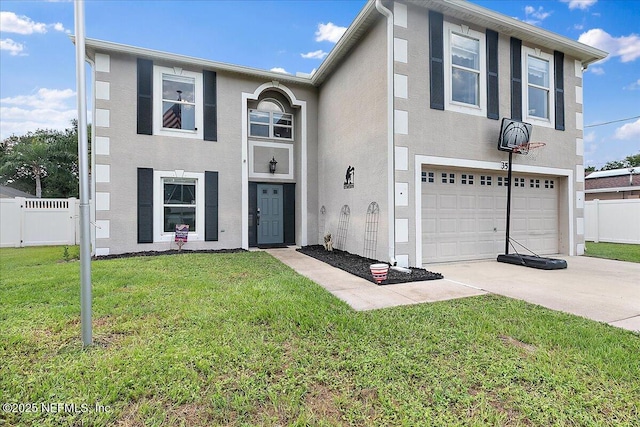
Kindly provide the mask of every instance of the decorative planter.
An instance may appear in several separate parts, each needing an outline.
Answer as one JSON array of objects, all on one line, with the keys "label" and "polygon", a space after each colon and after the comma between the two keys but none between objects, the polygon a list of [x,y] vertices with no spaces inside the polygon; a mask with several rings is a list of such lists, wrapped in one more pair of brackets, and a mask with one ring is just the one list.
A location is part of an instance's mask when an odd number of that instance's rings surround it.
[{"label": "decorative planter", "polygon": [[377,264],[371,264],[370,269],[373,277],[377,284],[379,284],[387,279],[388,272],[389,268],[388,264],[381,263]]}]

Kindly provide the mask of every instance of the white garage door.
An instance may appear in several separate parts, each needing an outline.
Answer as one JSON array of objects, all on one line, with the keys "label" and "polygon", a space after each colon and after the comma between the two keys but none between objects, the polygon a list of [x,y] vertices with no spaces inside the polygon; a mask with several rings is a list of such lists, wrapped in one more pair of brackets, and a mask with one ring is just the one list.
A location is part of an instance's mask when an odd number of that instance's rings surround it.
[{"label": "white garage door", "polygon": [[[504,253],[505,245],[507,174],[492,171],[466,170],[422,169],[422,225],[423,263],[495,258],[499,254]],[[510,236],[514,239],[537,254],[546,255],[558,253],[558,178],[514,173],[513,178]],[[528,252],[516,245],[517,252]]]}]

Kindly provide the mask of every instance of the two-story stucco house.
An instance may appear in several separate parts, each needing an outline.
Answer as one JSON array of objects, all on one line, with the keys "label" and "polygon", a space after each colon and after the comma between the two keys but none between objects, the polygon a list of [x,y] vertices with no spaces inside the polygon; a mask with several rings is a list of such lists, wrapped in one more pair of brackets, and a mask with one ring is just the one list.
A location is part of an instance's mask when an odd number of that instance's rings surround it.
[{"label": "two-story stucco house", "polygon": [[320,243],[324,233],[332,233],[340,248],[352,252],[365,255],[413,266],[446,261],[492,258],[504,250],[508,153],[496,150],[502,117],[511,118],[533,124],[533,140],[546,143],[535,159],[514,154],[511,236],[540,254],[580,255],[584,252],[583,70],[607,53],[464,1],[437,0],[429,1],[369,1],[314,75],[287,75],[96,40],[86,40],[87,54],[94,71],[93,197],[95,202],[95,255],[176,248],[173,242],[175,224],[189,224],[188,249],[248,248],[263,245],[304,245]]}]

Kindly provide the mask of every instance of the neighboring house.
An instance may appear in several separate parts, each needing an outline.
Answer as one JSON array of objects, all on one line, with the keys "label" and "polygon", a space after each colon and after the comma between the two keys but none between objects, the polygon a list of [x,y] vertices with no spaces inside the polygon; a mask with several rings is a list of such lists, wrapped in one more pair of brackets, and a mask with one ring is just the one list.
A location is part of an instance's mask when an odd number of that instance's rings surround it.
[{"label": "neighboring house", "polygon": [[547,143],[535,160],[515,154],[512,236],[538,253],[576,255],[584,252],[583,69],[606,56],[605,52],[461,0],[368,2],[314,75],[287,75],[96,40],[86,40],[87,56],[94,69],[94,148],[95,251],[97,255],[171,248],[176,223],[190,224],[188,249],[248,248],[263,245],[320,243],[324,233],[332,232],[338,248],[363,255],[367,236],[370,256],[412,266],[436,262],[491,258],[504,251],[507,153],[496,150],[502,117],[533,123],[533,140]]},{"label": "neighboring house", "polygon": [[602,200],[627,199],[636,199],[640,198],[640,167],[592,172],[585,177],[585,184],[586,202],[597,199]]},{"label": "neighboring house", "polygon": [[30,194],[20,190],[15,189],[11,187],[5,186],[0,186],[0,198],[12,198],[19,197],[30,198],[34,198],[34,196]]}]

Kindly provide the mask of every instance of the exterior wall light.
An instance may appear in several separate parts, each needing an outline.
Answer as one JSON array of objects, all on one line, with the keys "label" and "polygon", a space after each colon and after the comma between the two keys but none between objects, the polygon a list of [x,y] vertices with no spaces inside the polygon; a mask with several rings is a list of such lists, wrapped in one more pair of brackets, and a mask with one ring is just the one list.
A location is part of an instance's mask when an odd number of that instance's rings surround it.
[{"label": "exterior wall light", "polygon": [[276,162],[275,157],[272,157],[272,159],[269,163],[269,170],[271,174],[275,174],[277,165],[277,160]]}]

